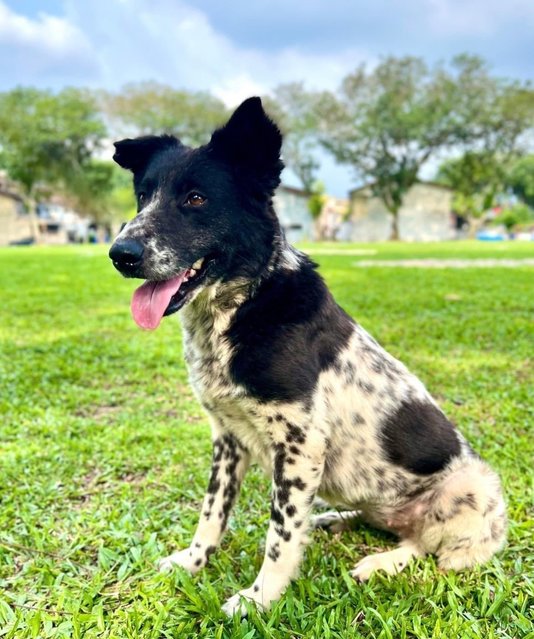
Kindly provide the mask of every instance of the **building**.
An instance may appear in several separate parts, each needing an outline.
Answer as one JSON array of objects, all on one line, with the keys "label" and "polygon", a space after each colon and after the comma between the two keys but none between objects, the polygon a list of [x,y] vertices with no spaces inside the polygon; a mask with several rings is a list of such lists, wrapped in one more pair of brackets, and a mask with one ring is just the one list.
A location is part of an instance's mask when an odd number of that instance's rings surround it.
[{"label": "building", "polygon": [[277,189],[273,199],[273,203],[282,227],[284,230],[287,238],[290,243],[313,239],[313,220],[308,207],[308,195],[304,190],[283,185]]},{"label": "building", "polygon": [[343,236],[343,231],[346,225],[347,219],[349,216],[349,200],[344,198],[339,198],[331,196],[324,196],[324,202],[322,210],[316,225],[316,239],[321,240],[339,240],[348,239]]},{"label": "building", "polygon": [[[0,180],[0,245],[33,243],[38,235],[39,242],[49,244],[62,244],[70,242],[108,241],[112,233],[108,227],[92,223],[90,219],[81,216],[59,197],[52,196],[49,200],[38,204],[36,208],[36,215],[32,217],[25,211],[22,198],[8,182]],[[283,229],[289,242],[293,243],[313,239],[314,233],[314,223],[308,208],[308,194],[303,190],[283,185],[277,189],[273,199],[273,203]]]},{"label": "building", "polygon": [[[433,182],[420,182],[413,185],[406,194],[403,204],[398,213],[399,239],[406,241],[437,241],[454,239],[456,235],[452,213],[452,189]],[[349,194],[350,200],[351,240],[361,242],[385,241],[391,238],[392,217],[382,201],[372,194],[371,186],[365,186],[354,190]]]},{"label": "building", "polygon": [[60,196],[52,196],[46,202],[42,202],[37,205],[37,213],[41,235],[41,241],[48,244],[82,243],[90,241],[90,228],[93,226],[90,219],[82,217],[74,210]]},{"label": "building", "polygon": [[46,202],[41,202],[36,205],[35,214],[30,215],[24,205],[24,201],[17,189],[15,184],[9,180],[4,172],[0,172],[0,246],[4,245],[31,244],[36,241],[47,244],[64,244],[70,242],[103,241],[109,235],[104,228],[99,228],[87,218],[82,217],[58,196],[50,196]]},{"label": "building", "polygon": [[7,245],[13,243],[31,243],[33,236],[33,232],[30,217],[25,210],[22,197],[13,189],[11,185],[3,175],[0,175],[0,245]]}]

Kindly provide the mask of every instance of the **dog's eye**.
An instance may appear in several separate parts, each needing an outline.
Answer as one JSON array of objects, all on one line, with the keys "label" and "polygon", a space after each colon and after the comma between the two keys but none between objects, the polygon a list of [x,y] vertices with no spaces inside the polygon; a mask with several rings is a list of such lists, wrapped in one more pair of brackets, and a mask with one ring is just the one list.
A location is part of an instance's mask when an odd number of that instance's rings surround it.
[{"label": "dog's eye", "polygon": [[143,192],[142,192],[138,194],[138,202],[140,206],[144,204],[146,200],[146,194]]},{"label": "dog's eye", "polygon": [[191,192],[187,197],[185,203],[187,206],[194,207],[200,207],[206,202],[206,198],[198,192]]}]

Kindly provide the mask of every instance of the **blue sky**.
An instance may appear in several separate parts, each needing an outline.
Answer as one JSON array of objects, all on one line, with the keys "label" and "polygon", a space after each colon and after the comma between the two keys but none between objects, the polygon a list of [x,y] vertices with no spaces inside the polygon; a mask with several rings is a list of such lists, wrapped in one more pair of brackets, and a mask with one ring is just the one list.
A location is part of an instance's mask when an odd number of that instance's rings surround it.
[{"label": "blue sky", "polygon": [[[279,83],[302,79],[309,88],[336,88],[343,76],[363,61],[372,65],[383,55],[419,55],[434,63],[464,51],[483,55],[498,74],[526,79],[534,76],[534,0],[297,0],[235,0],[227,3],[220,0],[27,0],[0,0],[0,91],[22,84],[54,88],[76,85],[114,89],[128,82],[153,79],[181,88],[212,91],[232,107],[249,94],[265,93]],[[349,173],[327,164],[323,173],[329,189],[341,195],[350,183]]]}]

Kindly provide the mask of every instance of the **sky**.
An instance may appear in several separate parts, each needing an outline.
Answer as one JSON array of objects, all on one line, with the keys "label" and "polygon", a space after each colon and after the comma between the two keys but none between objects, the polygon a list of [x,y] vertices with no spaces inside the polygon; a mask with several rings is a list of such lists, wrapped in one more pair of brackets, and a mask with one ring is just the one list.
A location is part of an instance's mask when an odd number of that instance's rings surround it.
[{"label": "sky", "polygon": [[[309,89],[336,89],[343,77],[363,61],[371,66],[386,55],[418,55],[433,63],[466,51],[484,56],[498,75],[527,79],[534,77],[534,0],[311,0],[195,0],[0,0],[0,92],[22,85],[59,89],[67,85],[116,90],[128,82],[154,80],[189,90],[209,90],[232,108],[249,95],[265,94],[280,83],[302,80]],[[350,171],[324,158],[321,175],[331,193],[342,196],[355,183]]]}]

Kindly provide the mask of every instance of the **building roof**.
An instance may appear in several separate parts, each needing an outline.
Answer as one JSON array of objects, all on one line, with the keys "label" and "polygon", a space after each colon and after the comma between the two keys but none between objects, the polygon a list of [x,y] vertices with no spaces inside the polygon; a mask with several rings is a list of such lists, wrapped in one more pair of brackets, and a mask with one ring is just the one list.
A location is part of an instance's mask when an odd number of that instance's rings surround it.
[{"label": "building roof", "polygon": [[[450,192],[450,191],[454,190],[449,187],[435,181],[417,180],[413,186],[420,185],[429,186]],[[349,191],[349,198],[358,193],[367,189],[372,189],[374,182],[370,182],[359,187],[353,189]]]},{"label": "building roof", "polygon": [[0,189],[0,197],[3,197],[11,199],[18,202],[23,202],[23,198],[17,193],[1,188]]},{"label": "building roof", "polygon": [[304,197],[308,198],[309,197],[309,193],[307,193],[304,189],[287,185],[281,184],[277,189],[285,192]]}]

